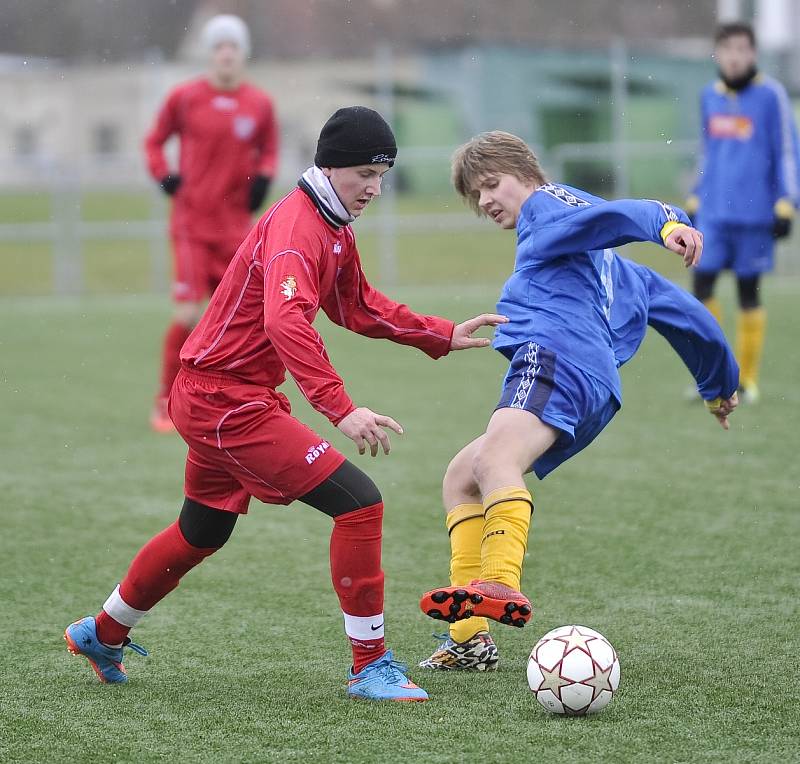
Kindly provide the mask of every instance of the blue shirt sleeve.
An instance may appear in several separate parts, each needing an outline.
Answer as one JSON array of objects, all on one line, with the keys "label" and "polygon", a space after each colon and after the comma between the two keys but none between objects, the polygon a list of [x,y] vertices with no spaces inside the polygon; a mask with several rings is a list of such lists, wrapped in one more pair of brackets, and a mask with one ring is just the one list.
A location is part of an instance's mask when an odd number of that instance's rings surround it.
[{"label": "blue shirt sleeve", "polygon": [[697,173],[694,185],[691,192],[698,197],[702,192],[703,182],[705,178],[705,172],[708,155],[708,98],[709,100],[708,87],[702,91],[700,98],[701,141],[697,165]]},{"label": "blue shirt sleeve", "polygon": [[713,400],[718,397],[730,398],[737,389],[739,380],[739,369],[733,353],[727,342],[719,325],[713,316],[696,298],[663,277],[648,269],[649,274],[648,283],[649,302],[648,309],[648,323],[666,339],[681,358],[696,381],[701,397],[706,400]]},{"label": "blue shirt sleeve", "polygon": [[663,245],[660,233],[666,223],[672,221],[690,224],[687,215],[681,210],[656,200],[617,200],[582,206],[566,208],[564,215],[553,221],[538,225],[534,222],[522,227],[519,233],[518,246],[528,257],[543,260],[571,254],[616,247],[635,241],[649,241]]},{"label": "blue shirt sleeve", "polygon": [[771,139],[772,145],[773,164],[777,176],[776,181],[777,198],[789,198],[795,206],[800,205],[800,178],[799,173],[800,157],[797,128],[790,102],[784,88],[778,82],[772,82],[771,86],[775,99],[775,108],[772,115],[773,122]]}]

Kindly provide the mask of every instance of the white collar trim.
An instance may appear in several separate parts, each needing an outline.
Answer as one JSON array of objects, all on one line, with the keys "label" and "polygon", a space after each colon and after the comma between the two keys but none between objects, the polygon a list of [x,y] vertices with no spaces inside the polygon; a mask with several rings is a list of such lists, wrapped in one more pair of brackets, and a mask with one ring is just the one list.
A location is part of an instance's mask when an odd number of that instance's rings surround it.
[{"label": "white collar trim", "polygon": [[342,203],[331,184],[329,179],[319,167],[315,166],[310,166],[302,175],[303,179],[313,191],[322,205],[336,218],[342,221],[343,225],[354,221],[356,217],[349,213]]}]

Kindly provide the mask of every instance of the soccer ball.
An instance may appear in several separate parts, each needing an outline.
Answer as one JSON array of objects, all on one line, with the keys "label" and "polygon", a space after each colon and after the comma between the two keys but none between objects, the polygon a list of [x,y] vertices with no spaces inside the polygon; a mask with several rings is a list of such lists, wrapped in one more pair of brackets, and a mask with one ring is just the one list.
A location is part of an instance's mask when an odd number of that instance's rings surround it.
[{"label": "soccer ball", "polygon": [[534,647],[530,655],[527,668],[527,677],[529,686],[539,702],[548,712],[577,716],[595,713],[604,708],[610,701],[618,687],[620,678],[620,664],[615,650],[605,637],[596,631],[580,625],[570,625],[554,629],[543,636]]}]

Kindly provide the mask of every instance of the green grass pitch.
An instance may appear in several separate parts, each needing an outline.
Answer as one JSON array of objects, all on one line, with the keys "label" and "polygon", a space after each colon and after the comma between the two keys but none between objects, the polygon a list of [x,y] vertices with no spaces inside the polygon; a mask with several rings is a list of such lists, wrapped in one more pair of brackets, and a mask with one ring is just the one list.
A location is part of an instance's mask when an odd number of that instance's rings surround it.
[{"label": "green grass pitch", "polygon": [[[698,406],[681,401],[688,376],[664,341],[653,334],[624,373],[625,407],[595,445],[541,483],[531,482],[537,506],[523,581],[537,611],[524,631],[497,626],[502,668],[493,675],[430,674],[411,668],[411,675],[432,694],[429,704],[379,705],[347,701],[344,686],[349,653],[327,572],[328,519],[303,504],[281,509],[254,503],[226,548],[195,571],[147,617],[134,636],[152,652],[147,660],[130,653],[128,686],[102,687],[86,663],[67,654],[61,634],[67,622],[97,610],[143,541],[174,520],[180,506],[184,448],[179,438],[154,435],[146,428],[160,338],[168,313],[167,298],[0,299],[0,481],[3,499],[0,549],[0,761],[237,762],[683,762],[796,761],[800,716],[798,612],[800,485],[796,434],[798,430],[797,281],[774,279],[765,290],[770,317],[761,406],[737,411],[727,434]],[[383,491],[387,506],[384,556],[388,642],[412,666],[432,650],[440,625],[418,612],[419,593],[447,579],[447,541],[438,494],[442,471],[457,448],[481,430],[495,402],[505,364],[492,350],[466,352],[434,362],[414,350],[361,338],[321,322],[332,356],[356,401],[397,418],[407,430],[389,457],[362,458],[287,385],[297,413],[369,471]],[[620,691],[605,713],[586,720],[548,717],[526,688],[527,653],[542,633],[572,621],[598,629],[614,643],[623,665]],[[498,284],[481,287],[400,289],[397,295],[422,310],[459,318],[493,307]],[[298,597],[309,604],[302,621],[285,614]]]}]

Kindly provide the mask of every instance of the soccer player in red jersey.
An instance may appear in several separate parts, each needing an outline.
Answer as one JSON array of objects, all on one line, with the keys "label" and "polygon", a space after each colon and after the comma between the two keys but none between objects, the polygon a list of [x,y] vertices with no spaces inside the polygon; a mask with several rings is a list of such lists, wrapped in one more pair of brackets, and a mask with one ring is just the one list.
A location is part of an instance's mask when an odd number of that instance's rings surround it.
[{"label": "soccer player in red jersey", "polygon": [[[202,314],[205,301],[218,285],[231,259],[252,225],[251,213],[261,207],[277,168],[278,130],[271,98],[244,80],[244,63],[250,51],[249,33],[242,19],[232,15],[213,16],[203,29],[203,41],[210,54],[210,74],[178,86],[170,93],[144,143],[149,172],[173,200],[170,229],[175,263],[173,294],[176,306],[173,318],[164,338],[160,384],[150,422],[155,431],[166,432],[175,429],[167,413],[167,397],[180,367],[179,351]],[[180,140],[180,159],[177,173],[170,169],[162,147],[172,135]]]},{"label": "soccer player in red jersey", "polygon": [[[320,308],[336,323],[359,334],[414,346],[436,359],[451,351],[488,345],[490,340],[471,337],[478,327],[503,323],[504,317],[487,313],[457,325],[443,318],[418,314],[375,290],[364,277],[351,224],[380,192],[382,177],[394,163],[397,149],[391,128],[376,111],[363,107],[339,109],[321,129],[314,165],[304,173],[297,188],[271,207],[242,243],[201,320],[181,350],[182,367],[170,394],[169,411],[177,429],[189,446],[185,476],[185,501],[178,519],[139,550],[121,584],[111,593],[99,614],[69,625],[65,634],[70,652],[87,656],[103,682],[125,682],[122,654],[130,629],[195,566],[224,545],[253,496],[268,504],[288,504],[297,499],[333,517],[329,562],[353,656],[347,691],[352,697],[387,700],[427,700],[426,692],[412,683],[384,645],[383,582],[381,555],[383,500],[374,482],[321,436],[292,416],[287,397],[276,391],[288,371],[311,404],[354,442],[360,453],[390,452],[390,441],[384,429],[402,433],[400,425],[391,418],[354,404],[330,361],[321,337],[311,325]],[[300,620],[307,603],[297,600],[292,615]]]}]

